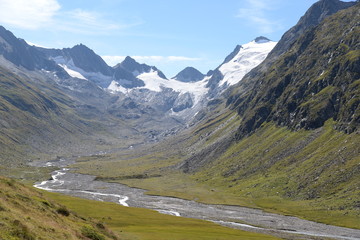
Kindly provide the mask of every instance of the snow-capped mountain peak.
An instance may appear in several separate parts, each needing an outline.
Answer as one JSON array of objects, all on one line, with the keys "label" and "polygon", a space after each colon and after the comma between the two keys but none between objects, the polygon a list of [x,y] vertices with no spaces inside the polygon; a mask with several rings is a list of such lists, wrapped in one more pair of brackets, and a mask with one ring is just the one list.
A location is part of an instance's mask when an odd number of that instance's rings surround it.
[{"label": "snow-capped mountain peak", "polygon": [[132,73],[136,78],[137,76],[145,73],[156,72],[158,76],[164,79],[166,79],[166,76],[159,70],[154,66],[150,66],[146,64],[141,64],[139,63],[134,59],[129,56],[127,56],[121,63],[116,66],[117,67],[121,66],[124,69]]},{"label": "snow-capped mountain peak", "polygon": [[271,50],[274,48],[277,43],[268,39],[264,37],[259,37],[246,44],[238,45],[232,53],[227,57],[222,65],[218,68],[224,77],[219,83],[219,86],[226,85],[233,85],[239,82],[245,75],[247,73],[263,61]]}]

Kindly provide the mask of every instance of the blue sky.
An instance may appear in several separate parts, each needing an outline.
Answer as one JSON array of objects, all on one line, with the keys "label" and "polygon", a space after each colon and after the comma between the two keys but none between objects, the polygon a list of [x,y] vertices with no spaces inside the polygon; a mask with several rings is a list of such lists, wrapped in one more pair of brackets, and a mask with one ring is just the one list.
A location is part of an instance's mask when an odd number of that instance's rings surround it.
[{"label": "blue sky", "polygon": [[106,60],[111,65],[121,61],[127,55],[132,56],[140,62],[156,66],[164,72],[168,77],[172,77],[186,66],[193,66],[205,73],[209,70],[217,67],[223,60],[237,45],[246,43],[261,35],[265,36],[275,41],[279,40],[284,32],[294,25],[305,12],[317,0],[177,0],[0,0],[0,24],[12,32],[18,37],[42,46],[56,48],[71,47],[79,43],[85,44]]}]

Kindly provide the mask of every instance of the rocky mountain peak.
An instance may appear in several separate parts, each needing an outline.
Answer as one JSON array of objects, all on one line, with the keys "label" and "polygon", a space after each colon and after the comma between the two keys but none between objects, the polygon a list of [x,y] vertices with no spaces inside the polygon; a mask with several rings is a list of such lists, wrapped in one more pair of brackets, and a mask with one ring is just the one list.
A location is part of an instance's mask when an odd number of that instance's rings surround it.
[{"label": "rocky mountain peak", "polygon": [[139,63],[134,59],[129,56],[127,56],[120,64],[119,66],[128,71],[133,73],[134,75],[138,75],[145,72],[150,72],[152,68],[152,67],[145,64],[141,64]]},{"label": "rocky mountain peak", "polygon": [[5,27],[0,26],[0,54],[6,59],[17,66],[21,66],[28,70],[44,69],[49,71],[53,71],[57,76],[61,78],[65,78],[69,77],[65,71],[55,64],[55,62],[48,60],[43,52],[39,51],[37,47],[31,46],[27,44],[25,40],[15,37],[13,33],[4,28]]},{"label": "rocky mountain peak", "polygon": [[301,23],[305,25],[306,26],[311,26],[316,25],[318,24],[328,16],[332,15],[340,10],[345,9],[354,5],[356,3],[352,2],[343,2],[339,0],[321,0],[316,3],[312,5],[302,18],[300,19],[299,23]]},{"label": "rocky mountain peak", "polygon": [[292,44],[297,39],[306,31],[317,25],[321,22],[327,17],[332,15],[337,12],[341,10],[346,9],[357,3],[353,2],[344,2],[337,0],[320,0],[312,5],[307,11],[300,19],[296,25],[290,29],[284,34],[279,42],[272,52],[269,55],[269,59],[276,58],[282,54],[287,51]]},{"label": "rocky mountain peak", "polygon": [[179,81],[186,82],[196,82],[201,80],[204,78],[204,74],[203,74],[199,71],[196,69],[192,67],[187,67],[184,69],[173,78]]},{"label": "rocky mountain peak", "polygon": [[156,71],[158,72],[158,76],[164,79],[166,79],[166,76],[159,70],[156,67],[147,65],[148,64],[141,64],[139,63],[134,59],[129,56],[127,56],[121,63],[117,65],[117,67],[121,67],[120,66],[127,71],[131,72],[135,76],[137,76],[143,73],[148,73],[152,71]]},{"label": "rocky mountain peak", "polygon": [[238,54],[242,47],[241,45],[237,45],[233,51],[227,56],[222,64],[228,63],[230,61]]},{"label": "rocky mountain peak", "polygon": [[127,56],[121,63],[121,65],[125,66],[130,65],[137,65],[140,63],[136,62],[136,60],[129,56]]},{"label": "rocky mountain peak", "polygon": [[256,38],[253,40],[257,43],[265,43],[271,41],[271,40],[263,36],[260,36]]},{"label": "rocky mountain peak", "polygon": [[92,50],[85,45],[81,44],[78,44],[71,48],[67,48],[63,49],[64,55],[66,55],[72,59],[74,63],[75,66],[82,69],[87,72],[94,72],[94,73],[98,72],[104,74],[102,75],[110,76],[112,75],[111,68],[107,65],[103,59]]},{"label": "rocky mountain peak", "polygon": [[93,50],[92,50],[88,47],[85,45],[81,43],[79,44],[78,44],[72,47],[73,50],[77,49],[80,50],[84,51],[93,52]]}]

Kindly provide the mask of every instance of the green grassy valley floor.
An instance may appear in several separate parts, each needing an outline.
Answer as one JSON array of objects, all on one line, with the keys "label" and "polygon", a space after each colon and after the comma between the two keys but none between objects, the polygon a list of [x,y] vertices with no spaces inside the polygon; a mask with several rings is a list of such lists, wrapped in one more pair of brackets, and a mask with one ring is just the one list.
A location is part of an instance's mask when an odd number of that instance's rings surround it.
[{"label": "green grassy valley floor", "polygon": [[71,239],[97,240],[116,239],[122,240],[147,239],[213,239],[247,239],[251,240],[262,239],[278,239],[271,236],[261,234],[251,233],[219,226],[210,222],[170,216],[146,209],[124,207],[114,203],[91,201],[33,189],[8,178],[0,178],[0,239],[4,240]]},{"label": "green grassy valley floor", "polygon": [[221,114],[210,121],[205,128],[192,130],[191,134],[179,136],[162,144],[148,148],[143,151],[133,150],[123,153],[111,154],[95,157],[86,157],[79,159],[78,163],[74,165],[78,172],[96,175],[99,180],[122,183],[131,186],[149,190],[148,194],[178,197],[206,203],[236,205],[258,208],[268,211],[287,215],[291,215],[310,220],[340,226],[360,229],[360,175],[360,137],[358,133],[347,134],[334,130],[331,120],[322,128],[314,131],[291,131],[286,128],[278,127],[270,123],[266,124],[254,134],[233,144],[218,156],[192,172],[184,173],[176,167],[191,154],[192,146],[199,147],[197,140],[201,139],[202,149],[217,144],[216,140],[220,134],[224,136],[233,131],[240,120],[232,114]]},{"label": "green grassy valley floor", "polygon": [[172,239],[248,239],[279,239],[274,237],[266,235],[246,232],[228,228],[217,225],[210,222],[161,214],[155,211],[138,208],[124,207],[114,203],[99,202],[75,198],[57,194],[48,194],[49,197],[63,204],[68,208],[84,216],[104,222],[110,229],[119,234],[120,239],[147,239],[151,240],[156,239],[163,240]]}]

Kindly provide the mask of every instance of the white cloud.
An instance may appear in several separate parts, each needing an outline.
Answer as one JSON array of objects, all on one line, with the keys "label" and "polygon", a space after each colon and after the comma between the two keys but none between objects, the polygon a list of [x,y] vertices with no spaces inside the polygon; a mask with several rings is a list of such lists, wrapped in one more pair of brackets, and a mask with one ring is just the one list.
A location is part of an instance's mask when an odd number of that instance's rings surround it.
[{"label": "white cloud", "polygon": [[13,26],[22,28],[27,29],[37,29],[44,26],[49,24],[52,20],[54,16],[60,8],[59,3],[55,0],[0,0],[0,22]]},{"label": "white cloud", "polygon": [[107,19],[106,20],[106,16],[98,12],[92,11],[88,11],[81,9],[75,9],[73,10],[59,13],[56,18],[56,22],[62,23],[61,24],[57,24],[57,28],[61,30],[69,32],[87,34],[89,35],[96,34],[96,35],[101,34],[111,33],[111,31],[129,28],[143,23],[140,21],[135,21],[131,23],[126,24],[116,23]]},{"label": "white cloud", "polygon": [[160,62],[165,60],[167,58],[163,56],[130,56],[134,59],[139,62]]},{"label": "white cloud", "polygon": [[246,3],[247,7],[241,8],[240,8],[236,17],[239,18],[243,19],[250,22],[257,27],[260,32],[264,34],[268,34],[273,32],[280,28],[281,28],[281,24],[279,22],[271,20],[266,14],[266,13],[275,9],[276,1],[274,0],[246,0]]},{"label": "white cloud", "polygon": [[169,56],[166,58],[170,61],[199,61],[202,59],[200,58],[195,58],[180,56]]},{"label": "white cloud", "polygon": [[[131,56],[132,58],[141,63],[154,64],[162,63],[175,62],[190,62],[203,60],[200,58],[196,58],[180,56]],[[114,66],[124,60],[126,56],[102,56],[102,57],[107,64],[111,66]]]},{"label": "white cloud", "polygon": [[89,11],[82,9],[75,9],[68,11],[62,10],[60,4],[55,0],[0,0],[0,23],[24,29],[31,29],[33,30],[41,28],[43,30],[60,31],[90,35],[95,34],[104,34],[111,33],[111,31],[129,28],[143,23],[139,20],[134,20],[133,22],[124,24],[107,19],[106,13],[105,15],[95,11]]},{"label": "white cloud", "polygon": [[125,58],[125,56],[101,56],[106,63],[110,66],[114,66],[119,63],[123,61]]}]

